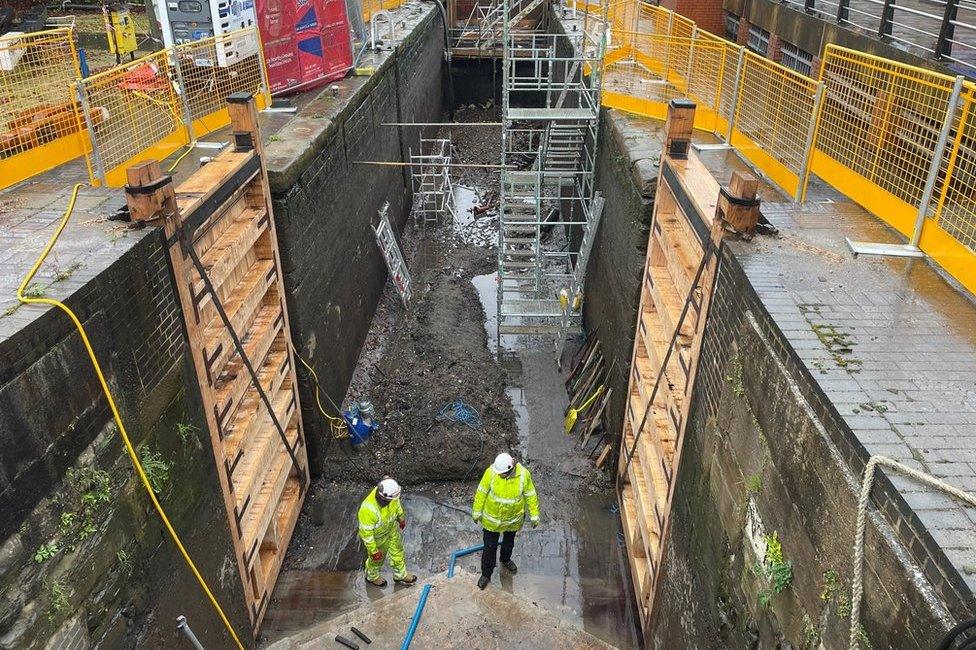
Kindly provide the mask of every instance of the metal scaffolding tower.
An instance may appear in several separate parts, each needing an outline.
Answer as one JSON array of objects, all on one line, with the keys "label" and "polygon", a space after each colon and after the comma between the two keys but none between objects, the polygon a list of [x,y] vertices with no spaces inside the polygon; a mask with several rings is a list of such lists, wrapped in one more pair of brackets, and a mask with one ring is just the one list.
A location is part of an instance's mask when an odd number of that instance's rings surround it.
[{"label": "metal scaffolding tower", "polygon": [[506,29],[513,30],[525,29],[526,24],[545,22],[544,0],[475,0],[466,19],[450,29],[453,51],[457,56],[496,57],[502,54],[503,48],[502,40]]},{"label": "metal scaffolding tower", "polygon": [[[605,35],[605,30],[582,30],[561,34],[518,31],[508,22],[503,24],[503,136],[498,245],[498,335],[564,335],[580,330],[583,276],[594,236],[602,213],[603,199],[594,189],[594,180]],[[519,107],[512,105],[513,94],[518,96]]]},{"label": "metal scaffolding tower", "polygon": [[415,223],[422,226],[432,225],[436,226],[444,223],[447,216],[454,218],[454,195],[450,172],[450,166],[452,161],[450,137],[435,139],[420,137],[419,152],[409,149],[410,170],[414,200],[413,210]]}]

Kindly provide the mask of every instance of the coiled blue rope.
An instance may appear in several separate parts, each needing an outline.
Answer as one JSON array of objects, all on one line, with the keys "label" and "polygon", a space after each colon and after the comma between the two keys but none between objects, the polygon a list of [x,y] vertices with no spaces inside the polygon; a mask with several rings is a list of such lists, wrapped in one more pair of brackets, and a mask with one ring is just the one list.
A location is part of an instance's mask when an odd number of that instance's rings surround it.
[{"label": "coiled blue rope", "polygon": [[467,426],[472,429],[479,430],[484,427],[484,423],[477,410],[459,399],[443,406],[435,415],[435,419],[439,421],[448,420],[458,422]]}]

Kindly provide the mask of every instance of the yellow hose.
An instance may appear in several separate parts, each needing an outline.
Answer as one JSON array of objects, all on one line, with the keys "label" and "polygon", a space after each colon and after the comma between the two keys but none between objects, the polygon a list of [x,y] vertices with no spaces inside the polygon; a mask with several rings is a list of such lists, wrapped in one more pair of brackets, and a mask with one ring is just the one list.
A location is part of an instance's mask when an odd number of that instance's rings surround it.
[{"label": "yellow hose", "polygon": [[189,153],[193,151],[196,141],[188,143],[186,151],[179,155],[176,159],[167,170],[167,173],[173,172],[179,164]]},{"label": "yellow hose", "polygon": [[153,490],[136,452],[128,436],[116,404],[83,326],[72,310],[62,302],[50,298],[25,296],[24,291],[34,277],[59,238],[72,214],[79,190],[84,185],[79,183],[74,185],[68,206],[56,231],[17,290],[17,297],[20,302],[26,304],[44,304],[60,308],[70,319],[79,333],[119,430],[127,452],[139,478],[160,518],[187,565],[201,586],[211,604],[238,647],[243,650],[243,645],[224,612],[191,558],[169,520]]},{"label": "yellow hose", "polygon": [[332,436],[337,439],[343,439],[349,437],[348,427],[344,418],[331,416],[323,408],[320,397],[321,391],[317,374],[310,364],[295,350],[294,354],[311,374],[315,383],[316,392],[315,394],[317,407],[321,414],[330,424]]}]

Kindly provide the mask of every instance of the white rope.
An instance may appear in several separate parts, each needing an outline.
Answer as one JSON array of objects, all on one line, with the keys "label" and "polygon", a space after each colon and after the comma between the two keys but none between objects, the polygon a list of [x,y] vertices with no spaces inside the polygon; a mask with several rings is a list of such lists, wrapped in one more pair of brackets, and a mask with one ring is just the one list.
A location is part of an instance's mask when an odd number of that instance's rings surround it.
[{"label": "white rope", "polygon": [[858,506],[854,553],[854,573],[852,589],[849,646],[851,650],[859,650],[859,632],[860,614],[863,591],[863,546],[866,514],[876,467],[882,465],[900,472],[925,484],[943,491],[958,499],[976,507],[976,496],[954,487],[928,474],[921,472],[899,462],[883,456],[872,456],[866,466]]}]

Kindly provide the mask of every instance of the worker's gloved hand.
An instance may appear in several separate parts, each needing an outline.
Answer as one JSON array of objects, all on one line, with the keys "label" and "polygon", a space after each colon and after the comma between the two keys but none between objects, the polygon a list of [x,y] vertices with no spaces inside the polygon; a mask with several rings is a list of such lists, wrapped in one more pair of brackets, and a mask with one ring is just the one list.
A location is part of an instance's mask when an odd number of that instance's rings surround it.
[{"label": "worker's gloved hand", "polygon": [[532,519],[531,522],[531,524],[533,528],[537,528],[539,524],[539,520],[537,519]]},{"label": "worker's gloved hand", "polygon": [[475,515],[477,514],[473,515],[472,514],[472,518],[475,524],[480,523],[480,519],[481,519],[480,515]]},{"label": "worker's gloved hand", "polygon": [[383,552],[378,550],[372,554],[371,557],[372,560],[378,562],[382,560],[384,556]]},{"label": "worker's gloved hand", "polygon": [[401,531],[402,530],[405,528],[406,524],[406,523],[405,519],[400,519],[398,523],[399,523],[399,527]]}]

